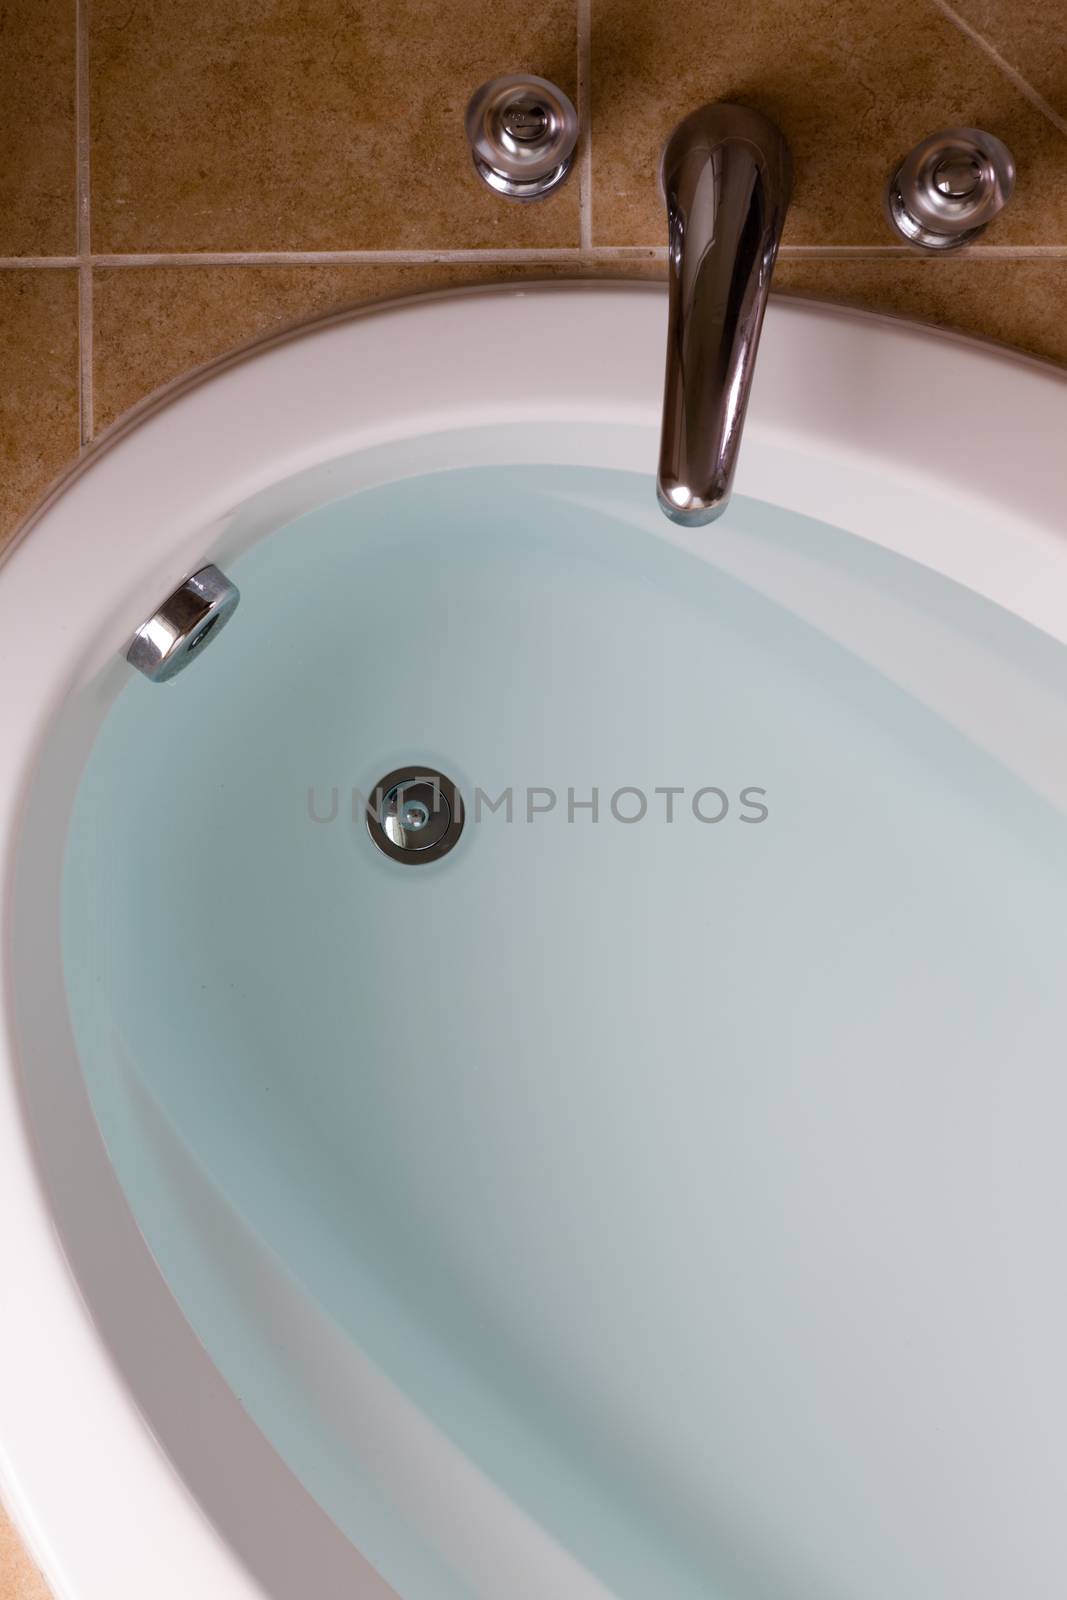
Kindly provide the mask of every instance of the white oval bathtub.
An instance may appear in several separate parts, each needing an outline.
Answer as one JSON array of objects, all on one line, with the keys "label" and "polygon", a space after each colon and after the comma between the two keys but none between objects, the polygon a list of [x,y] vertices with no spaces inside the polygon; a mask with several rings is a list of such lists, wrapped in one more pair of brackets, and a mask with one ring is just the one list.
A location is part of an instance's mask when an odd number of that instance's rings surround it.
[{"label": "white oval bathtub", "polygon": [[[771,303],[732,510],[714,529],[682,531],[659,516],[653,491],[666,303],[660,288],[589,285],[456,293],[331,320],[224,364],[117,434],[49,503],[0,571],[4,1014],[0,1149],[6,1303],[0,1334],[2,1488],[60,1600],[498,1597],[951,1600],[1060,1596],[1067,1582],[1061,1491],[1067,1298],[1060,1281],[1067,1093],[1061,1063],[1067,1008],[1061,926],[1067,875],[1067,557],[1060,510],[1067,380],[1038,363],[901,324],[796,302]],[[184,576],[213,560],[244,597],[228,630],[173,684],[149,686],[122,659],[131,631]],[[361,804],[383,774],[416,762],[444,771],[463,793],[466,826],[450,855],[414,871],[375,850]]]}]

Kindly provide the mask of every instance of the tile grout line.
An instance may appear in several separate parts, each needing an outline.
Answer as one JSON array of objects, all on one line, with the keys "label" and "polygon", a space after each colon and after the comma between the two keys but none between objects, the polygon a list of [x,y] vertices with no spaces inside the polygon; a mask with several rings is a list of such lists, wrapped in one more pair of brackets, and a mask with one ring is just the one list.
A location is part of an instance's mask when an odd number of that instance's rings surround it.
[{"label": "tile grout line", "polygon": [[930,0],[937,10],[993,62],[1000,71],[1030,103],[1038,111],[1061,133],[1067,136],[1067,123],[1033,86],[1008,62],[986,38],[944,0]]},{"label": "tile grout line", "polygon": [[404,250],[236,251],[163,252],[98,255],[92,258],[95,264],[112,267],[204,265],[238,265],[259,266],[282,265],[424,265],[438,263],[524,263],[580,261],[583,253],[579,247],[547,248],[492,248]]},{"label": "tile grout line", "polygon": [[76,77],[75,88],[77,163],[78,328],[79,340],[79,399],[80,441],[83,448],[92,440],[94,432],[93,361],[93,270],[91,248],[90,134],[89,79],[89,0],[76,0]]},{"label": "tile grout line", "polygon": [[592,138],[591,81],[591,0],[577,0],[577,76],[578,112],[581,143],[578,162],[580,243],[582,251],[590,251],[593,247]]},{"label": "tile grout line", "polygon": [[92,346],[93,299],[92,266],[83,260],[78,269],[79,417],[79,442],[82,449],[93,439],[94,425],[93,415]]},{"label": "tile grout line", "polygon": [[[936,256],[905,245],[864,246],[826,245],[783,245],[779,252],[779,259],[792,260],[822,259],[827,260],[906,260],[918,265],[932,266]],[[1004,245],[974,244],[940,257],[957,261],[975,260],[979,261],[1045,259],[1067,259],[1067,245]]]},{"label": "tile grout line", "polygon": [[[96,267],[136,269],[212,266],[349,266],[458,264],[509,265],[618,263],[623,265],[666,261],[665,245],[602,245],[582,247],[318,251],[199,251],[114,254],[86,252],[72,255],[0,257],[0,270],[78,269]],[[778,253],[781,260],[904,260],[929,265],[931,260],[906,245],[829,245],[785,244]],[[951,260],[966,260],[1067,259],[1067,244],[1059,245],[974,245],[953,254]]]},{"label": "tile grout line", "polygon": [[[187,252],[98,256],[93,258],[98,264],[111,266],[204,264],[209,265],[363,265],[386,264],[402,265],[463,264],[529,264],[578,263],[594,252],[575,247],[408,250]],[[625,258],[645,260],[655,256],[655,247],[623,247],[613,252]]]}]

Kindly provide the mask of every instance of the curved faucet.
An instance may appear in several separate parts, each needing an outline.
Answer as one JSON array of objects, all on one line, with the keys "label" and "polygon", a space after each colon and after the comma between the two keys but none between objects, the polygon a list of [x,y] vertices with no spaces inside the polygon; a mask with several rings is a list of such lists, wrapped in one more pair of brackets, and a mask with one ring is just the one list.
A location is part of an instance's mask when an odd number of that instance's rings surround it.
[{"label": "curved faucet", "polygon": [[669,319],[662,435],[657,491],[661,507],[670,520],[692,527],[713,521],[725,511],[729,498],[770,282],[791,190],[792,168],[789,146],[776,126],[755,110],[729,104],[707,104],[683,119],[668,139],[661,162],[661,182],[668,210]]}]

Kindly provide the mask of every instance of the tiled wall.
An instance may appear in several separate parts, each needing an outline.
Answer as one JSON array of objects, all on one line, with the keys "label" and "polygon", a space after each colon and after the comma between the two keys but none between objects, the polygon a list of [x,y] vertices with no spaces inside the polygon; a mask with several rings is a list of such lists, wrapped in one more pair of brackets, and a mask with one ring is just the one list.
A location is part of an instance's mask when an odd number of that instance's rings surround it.
[{"label": "tiled wall", "polygon": [[[262,331],[348,304],[428,286],[524,275],[662,274],[664,224],[654,176],[658,146],[676,118],[703,101],[729,97],[757,104],[780,123],[795,149],[796,189],[778,273],[780,287],[923,317],[1067,362],[1067,0],[707,0],[542,0],[531,6],[481,0],[0,0],[0,543],[56,474],[127,407],[161,384]],[[1018,160],[1018,197],[977,248],[950,260],[923,260],[892,243],[881,215],[882,186],[893,160],[926,133],[946,124],[983,125],[1007,140]],[[473,177],[461,120],[469,91],[492,74],[523,68],[554,78],[576,98],[586,131],[576,176],[554,197],[530,208],[503,203]],[[15,1573],[0,1536],[0,1600],[22,1593]]]},{"label": "tiled wall", "polygon": [[25,1553],[17,1536],[6,1519],[0,1506],[0,1597],[4,1600],[49,1600],[48,1592],[39,1575]]},{"label": "tiled wall", "polygon": [[[260,331],[353,302],[434,285],[512,276],[663,273],[663,219],[654,176],[657,149],[674,119],[703,100],[731,97],[756,103],[780,123],[795,148],[797,184],[778,276],[780,286],[934,320],[1067,361],[1067,0],[670,0],[549,0],[523,7],[478,0],[2,0],[0,17],[0,541],[77,452],[143,394]],[[881,215],[881,190],[891,161],[925,133],[950,123],[984,125],[1008,141],[1019,163],[1018,197],[978,247],[950,260],[921,260],[892,242]],[[577,100],[587,129],[577,175],[558,195],[532,208],[506,204],[473,178],[461,117],[470,89],[495,72],[526,68],[557,79]]]}]

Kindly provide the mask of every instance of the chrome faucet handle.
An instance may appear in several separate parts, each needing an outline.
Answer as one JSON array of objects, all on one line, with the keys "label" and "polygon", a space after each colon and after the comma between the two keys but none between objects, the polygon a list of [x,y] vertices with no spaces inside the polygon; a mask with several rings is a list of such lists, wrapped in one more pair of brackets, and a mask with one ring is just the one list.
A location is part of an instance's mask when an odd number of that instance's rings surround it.
[{"label": "chrome faucet handle", "polygon": [[975,240],[1012,197],[1016,172],[1012,154],[999,138],[976,128],[952,128],[933,134],[915,147],[902,161],[889,181],[886,208],[891,225],[905,240],[920,249],[931,251],[956,249]]},{"label": "chrome faucet handle", "polygon": [[516,200],[536,200],[555,190],[565,180],[572,165],[579,128],[577,112],[567,94],[546,79],[531,75],[506,75],[489,81],[476,90],[467,107],[465,123],[476,169],[483,180],[497,192]]}]

